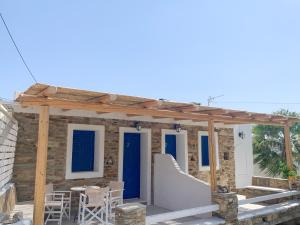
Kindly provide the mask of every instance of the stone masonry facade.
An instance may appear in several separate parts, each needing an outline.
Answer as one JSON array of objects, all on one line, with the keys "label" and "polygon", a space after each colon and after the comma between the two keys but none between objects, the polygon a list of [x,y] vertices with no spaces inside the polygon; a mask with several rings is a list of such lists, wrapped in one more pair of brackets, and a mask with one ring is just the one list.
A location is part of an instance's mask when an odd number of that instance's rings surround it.
[{"label": "stone masonry facade", "polygon": [[[103,186],[107,185],[110,180],[118,180],[119,127],[134,127],[136,121],[129,121],[125,120],[79,117],[61,116],[51,115],[49,125],[49,138],[48,149],[47,172],[47,183],[52,182],[55,188],[69,190],[71,186],[86,185],[94,185]],[[81,179],[65,180],[67,143],[67,127],[69,123],[97,125],[105,125],[104,164],[104,176],[101,178]],[[38,126],[38,114],[26,113],[15,113],[14,116],[17,120],[19,124],[18,136],[17,140],[14,172],[13,179],[16,185],[18,201],[33,200],[35,173]],[[217,172],[218,184],[228,186],[230,190],[235,190],[234,147],[233,130],[228,128],[216,129],[218,133],[220,169]],[[187,126],[183,125],[181,129],[187,130],[188,138],[188,157],[189,173],[197,178],[209,182],[209,172],[205,171],[199,171],[198,162],[199,162],[198,149],[198,131],[206,131],[208,127],[194,126]],[[152,163],[153,165],[153,155],[157,153],[161,153],[161,129],[174,129],[174,124],[147,122],[139,122],[143,128],[151,128]],[[113,164],[106,164],[107,159],[112,160]]]}]

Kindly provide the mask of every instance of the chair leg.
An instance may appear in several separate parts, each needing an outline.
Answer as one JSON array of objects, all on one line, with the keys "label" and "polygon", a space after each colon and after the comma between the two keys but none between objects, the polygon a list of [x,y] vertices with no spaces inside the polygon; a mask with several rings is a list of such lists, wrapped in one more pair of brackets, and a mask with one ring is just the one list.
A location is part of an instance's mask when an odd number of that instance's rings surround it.
[{"label": "chair leg", "polygon": [[[81,223],[84,224],[85,224],[85,206],[82,207],[81,218]],[[80,214],[79,215],[80,217]]]},{"label": "chair leg", "polygon": [[109,201],[109,218],[111,219],[112,205],[111,201]]},{"label": "chair leg", "polygon": [[59,221],[59,225],[63,224],[62,223],[63,210],[61,210],[60,218]]},{"label": "chair leg", "polygon": [[107,225],[108,223],[108,216],[109,218],[108,211],[108,204],[105,204],[105,224]]},{"label": "chair leg", "polygon": [[71,200],[69,203],[69,221],[71,218]]}]

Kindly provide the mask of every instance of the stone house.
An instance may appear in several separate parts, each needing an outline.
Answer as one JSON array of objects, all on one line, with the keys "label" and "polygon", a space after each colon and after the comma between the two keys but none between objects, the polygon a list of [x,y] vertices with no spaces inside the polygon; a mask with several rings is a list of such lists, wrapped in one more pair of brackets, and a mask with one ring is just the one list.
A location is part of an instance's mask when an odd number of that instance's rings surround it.
[{"label": "stone house", "polygon": [[[74,186],[89,185],[106,186],[110,180],[123,180],[125,184],[124,199],[135,199],[151,204],[156,204],[163,192],[172,193],[180,198],[182,191],[186,192],[185,200],[191,198],[190,205],[174,205],[172,194],[162,202],[169,202],[173,210],[195,205],[205,205],[211,202],[211,191],[216,191],[217,185],[222,185],[233,191],[242,186],[251,184],[252,172],[252,159],[248,157],[246,149],[251,145],[251,126],[246,124],[260,123],[275,124],[285,124],[287,118],[254,113],[201,106],[196,104],[172,102],[135,97],[57,87],[43,84],[35,84],[17,98],[18,104],[14,105],[14,116],[18,122],[19,128],[16,146],[15,165],[13,178],[17,191],[17,200],[22,201],[32,200],[35,195],[36,207],[39,199],[44,193],[43,189],[35,190],[35,185],[43,185],[47,182],[52,182],[56,188],[67,190]],[[194,196],[198,195],[192,188],[193,184],[202,194],[201,199],[193,200]],[[157,155],[169,154],[171,160],[163,157],[155,159]],[[165,184],[175,182],[176,188]],[[167,182],[168,177],[176,178]],[[37,221],[39,215],[35,215]]]}]

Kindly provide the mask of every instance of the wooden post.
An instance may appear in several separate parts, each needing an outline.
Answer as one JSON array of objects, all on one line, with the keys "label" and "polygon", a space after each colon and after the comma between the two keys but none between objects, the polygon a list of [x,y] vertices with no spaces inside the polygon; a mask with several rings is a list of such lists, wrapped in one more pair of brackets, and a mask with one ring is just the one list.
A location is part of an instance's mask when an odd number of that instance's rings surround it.
[{"label": "wooden post", "polygon": [[285,147],[285,152],[286,158],[288,169],[292,170],[294,169],[293,166],[292,153],[291,146],[290,133],[289,124],[287,123],[284,127],[284,131]]},{"label": "wooden post", "polygon": [[215,143],[214,121],[211,119],[209,120],[208,121],[208,136],[209,154],[210,173],[210,177],[211,183],[210,181],[211,187],[211,191],[214,192],[215,192],[217,187],[216,172],[216,166]]},{"label": "wooden post", "polygon": [[45,190],[46,177],[47,157],[48,139],[49,117],[49,106],[40,106],[39,119],[38,141],[36,161],[36,165],[35,186],[34,200],[34,204],[33,225],[44,225],[44,212]]}]

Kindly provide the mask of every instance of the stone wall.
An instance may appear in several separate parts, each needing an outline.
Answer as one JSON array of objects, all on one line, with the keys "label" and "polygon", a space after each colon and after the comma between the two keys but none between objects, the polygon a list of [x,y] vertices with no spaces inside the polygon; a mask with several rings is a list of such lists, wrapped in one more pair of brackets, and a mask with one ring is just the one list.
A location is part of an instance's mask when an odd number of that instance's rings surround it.
[{"label": "stone wall", "polygon": [[[47,182],[52,182],[55,188],[68,190],[71,186],[85,185],[95,185],[104,186],[111,180],[117,180],[118,176],[119,127],[134,127],[135,121],[94,118],[61,116],[50,116],[47,173]],[[68,123],[103,125],[105,126],[105,145],[104,162],[107,159],[112,159],[112,165],[104,165],[104,176],[101,178],[65,180],[65,169],[67,142],[67,127]],[[18,120],[19,126],[18,136],[16,149],[15,166],[13,179],[16,185],[17,191],[17,197],[19,201],[32,200],[34,191],[34,185],[38,124],[38,115],[27,113],[15,113],[14,116]],[[218,184],[226,185],[235,190],[234,150],[233,143],[233,129],[219,129],[219,149],[220,169],[218,172]],[[207,127],[193,126],[182,126],[182,130],[187,130],[188,140],[189,173],[194,176],[205,181],[209,181],[209,173],[204,171],[199,171],[198,166],[198,131],[207,129]],[[161,153],[161,129],[173,129],[175,125],[171,124],[144,122],[139,123],[145,128],[151,128],[152,136],[152,156],[156,153]],[[224,160],[224,152],[229,155],[229,160]]]},{"label": "stone wall", "polygon": [[117,206],[115,215],[116,215],[115,221],[115,225],[145,225],[146,211],[146,206],[139,203],[129,203],[131,204],[126,204]]},{"label": "stone wall", "polygon": [[268,177],[254,176],[252,179],[252,185],[257,186],[269,187],[273,188],[288,189],[289,189],[289,184],[288,179],[284,179]]},{"label": "stone wall", "polygon": [[1,189],[0,194],[0,212],[6,213],[8,214],[14,209],[16,202],[16,196],[15,185],[11,183],[6,185]]}]

